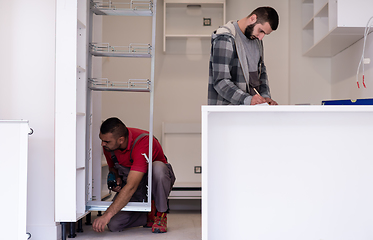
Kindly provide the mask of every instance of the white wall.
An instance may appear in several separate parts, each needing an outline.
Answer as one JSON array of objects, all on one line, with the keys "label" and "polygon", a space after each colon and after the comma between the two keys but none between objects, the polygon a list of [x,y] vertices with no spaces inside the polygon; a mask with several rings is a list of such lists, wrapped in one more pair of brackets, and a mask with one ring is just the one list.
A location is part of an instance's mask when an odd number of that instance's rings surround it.
[{"label": "white wall", "polygon": [[[362,65],[359,73],[359,78],[360,88],[357,88],[356,77],[357,69],[362,52],[363,46],[363,39],[362,39],[347,49],[335,56],[331,60],[331,68],[332,76],[331,74],[332,84],[332,99],[348,99],[371,98],[373,97],[373,68],[372,66],[373,62],[368,65],[365,65],[365,83],[367,88],[364,88],[362,84]],[[369,34],[366,41],[365,58],[369,58],[373,61],[373,35]],[[372,15],[373,17],[373,10]]]},{"label": "white wall", "polygon": [[[149,123],[149,93],[117,92],[102,92],[102,116],[103,120],[112,116],[118,116],[127,125],[148,129]],[[102,41],[108,43],[113,46],[127,46],[131,43],[151,43],[151,17],[138,17],[135,22],[133,17],[117,16],[103,16],[103,34]],[[120,81],[125,82],[129,79],[137,78],[146,79],[150,78],[150,58],[146,59],[140,58],[103,58],[102,77],[107,78],[111,81]],[[157,51],[161,51],[160,45]],[[155,87],[157,89],[157,81]]]},{"label": "white wall", "polygon": [[302,20],[301,15],[302,13],[301,0],[290,0],[290,27],[289,25],[290,32],[289,36],[290,60],[289,68],[290,74],[290,82],[289,87],[290,99],[289,104],[311,104],[320,105],[322,100],[331,98],[331,85],[330,81],[331,73],[331,62],[330,58],[311,58],[302,56]]},{"label": "white wall", "polygon": [[[53,239],[53,236],[57,236],[57,229],[54,222],[54,106],[55,52],[55,1],[41,0],[30,1],[22,0],[13,0],[3,4],[0,9],[0,26],[2,53],[0,57],[1,70],[0,75],[0,119],[22,119],[29,120],[29,126],[34,129],[34,134],[29,137],[28,172],[27,231],[31,233],[33,239]],[[3,190],[3,196],[11,197],[12,193],[11,178],[8,190]],[[2,161],[12,161],[12,159],[2,159]],[[2,169],[8,171],[15,171],[12,169]]]}]

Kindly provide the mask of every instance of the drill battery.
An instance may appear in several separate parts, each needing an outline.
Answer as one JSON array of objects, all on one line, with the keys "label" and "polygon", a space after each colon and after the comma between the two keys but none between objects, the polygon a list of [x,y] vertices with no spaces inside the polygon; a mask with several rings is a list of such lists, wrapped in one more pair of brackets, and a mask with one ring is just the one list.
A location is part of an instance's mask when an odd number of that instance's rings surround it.
[{"label": "drill battery", "polygon": [[108,174],[107,181],[108,189],[111,190],[117,186],[116,177],[114,173],[113,172],[109,172]]}]

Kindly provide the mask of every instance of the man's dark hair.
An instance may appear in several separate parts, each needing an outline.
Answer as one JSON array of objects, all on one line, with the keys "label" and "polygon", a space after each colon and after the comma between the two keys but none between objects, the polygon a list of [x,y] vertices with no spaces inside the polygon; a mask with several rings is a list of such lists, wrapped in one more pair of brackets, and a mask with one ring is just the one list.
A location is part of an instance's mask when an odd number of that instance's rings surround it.
[{"label": "man's dark hair", "polygon": [[109,118],[103,122],[100,128],[101,135],[102,134],[112,133],[115,138],[117,139],[121,137],[123,137],[127,138],[128,136],[128,130],[124,123],[119,119],[115,117],[111,117],[113,118]]},{"label": "man's dark hair", "polygon": [[279,22],[279,17],[276,11],[276,10],[271,7],[260,7],[256,9],[247,17],[253,16],[251,15],[255,14],[257,17],[257,23],[264,24],[267,22],[268,22],[271,27],[271,28],[273,31],[277,29]]}]

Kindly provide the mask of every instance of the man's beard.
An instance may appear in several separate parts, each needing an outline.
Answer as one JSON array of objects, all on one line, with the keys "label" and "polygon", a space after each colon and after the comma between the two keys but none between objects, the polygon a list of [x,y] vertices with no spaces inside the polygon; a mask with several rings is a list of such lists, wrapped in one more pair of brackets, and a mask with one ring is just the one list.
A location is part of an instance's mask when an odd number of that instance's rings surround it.
[{"label": "man's beard", "polygon": [[256,37],[252,35],[254,28],[254,26],[258,23],[254,23],[249,25],[248,25],[245,30],[244,34],[248,39],[252,39],[251,40],[256,38]]}]

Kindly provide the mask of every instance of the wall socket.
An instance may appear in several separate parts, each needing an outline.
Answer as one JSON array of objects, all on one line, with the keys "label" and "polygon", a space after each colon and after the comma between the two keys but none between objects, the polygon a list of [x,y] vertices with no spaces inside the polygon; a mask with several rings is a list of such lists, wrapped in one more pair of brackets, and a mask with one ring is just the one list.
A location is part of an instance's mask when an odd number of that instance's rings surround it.
[{"label": "wall socket", "polygon": [[194,173],[197,174],[201,174],[202,172],[202,167],[200,166],[194,166]]},{"label": "wall socket", "polygon": [[203,18],[203,26],[211,26],[211,18]]}]

